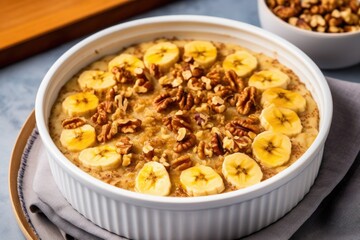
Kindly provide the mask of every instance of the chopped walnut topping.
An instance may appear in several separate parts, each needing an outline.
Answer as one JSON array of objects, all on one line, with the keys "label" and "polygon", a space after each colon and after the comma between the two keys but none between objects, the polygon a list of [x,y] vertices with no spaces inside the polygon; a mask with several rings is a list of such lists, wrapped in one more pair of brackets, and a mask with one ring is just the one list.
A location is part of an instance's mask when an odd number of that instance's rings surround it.
[{"label": "chopped walnut topping", "polygon": [[189,117],[184,115],[177,115],[173,116],[165,117],[162,119],[163,124],[171,131],[176,132],[180,129],[178,128],[185,128],[189,130],[193,129],[192,128],[191,125],[191,121]]},{"label": "chopped walnut topping", "polygon": [[171,161],[171,168],[180,171],[182,171],[186,169],[191,167],[193,163],[189,155],[185,155],[180,157],[175,159],[176,160]]},{"label": "chopped walnut topping", "polygon": [[104,101],[102,102],[97,106],[97,110],[100,111],[102,110],[106,112],[107,113],[112,113],[114,110],[115,109],[114,102],[110,101]]},{"label": "chopped walnut topping", "polygon": [[125,167],[129,166],[131,164],[132,160],[132,158],[133,154],[131,153],[127,154],[126,154],[122,156],[122,166]]},{"label": "chopped walnut topping", "polygon": [[80,127],[84,125],[85,123],[86,125],[86,119],[78,117],[71,117],[73,118],[65,119],[62,121],[62,127],[65,129],[72,129]]},{"label": "chopped walnut topping", "polygon": [[122,113],[126,113],[127,108],[129,104],[129,103],[128,99],[123,96],[123,94],[120,94],[115,96],[114,101],[118,108]]},{"label": "chopped walnut topping", "polygon": [[120,67],[114,66],[112,70],[111,70],[114,75],[114,77],[117,82],[124,83],[132,83],[134,82],[134,78],[131,73],[131,72],[125,69],[124,67]]},{"label": "chopped walnut topping", "polygon": [[170,104],[174,102],[174,100],[169,93],[163,93],[154,99],[155,109],[156,107],[157,112],[160,112],[168,108]]},{"label": "chopped walnut topping", "polygon": [[210,99],[209,104],[210,106],[213,111],[217,113],[221,113],[225,111],[226,109],[225,101],[220,97],[218,96],[214,96]]},{"label": "chopped walnut topping", "polygon": [[117,141],[115,145],[117,149],[117,152],[123,155],[126,154],[130,153],[130,151],[133,145],[133,143],[129,138],[125,136],[126,137],[120,137],[118,141]]},{"label": "chopped walnut topping", "polygon": [[118,132],[118,127],[116,123],[114,122],[106,124],[101,127],[101,132],[98,134],[97,139],[100,142],[105,142],[112,139]]},{"label": "chopped walnut topping", "polygon": [[114,122],[117,126],[118,127],[118,131],[124,133],[133,133],[139,130],[140,126],[141,128],[142,121],[138,119],[122,119]]},{"label": "chopped walnut topping", "polygon": [[194,104],[194,98],[192,94],[187,92],[181,87],[180,87],[177,92],[176,96],[176,100],[178,103],[180,109],[183,110],[190,110]]},{"label": "chopped walnut topping", "polygon": [[234,140],[235,144],[236,144],[235,149],[236,152],[246,152],[251,151],[251,149],[252,139],[250,137],[246,136],[235,136],[233,140]]},{"label": "chopped walnut topping", "polygon": [[181,73],[184,80],[187,81],[188,80],[193,76],[190,70],[184,70],[186,71],[182,71],[182,73]]},{"label": "chopped walnut topping", "polygon": [[183,140],[185,137],[187,132],[186,128],[182,127],[183,128],[179,128],[177,134],[176,140],[179,142]]},{"label": "chopped walnut topping", "polygon": [[245,85],[243,79],[237,76],[236,72],[234,70],[230,70],[225,73],[225,75],[224,80],[228,83],[231,89],[236,92],[241,92],[245,87]]},{"label": "chopped walnut topping", "polygon": [[237,111],[241,114],[246,115],[249,113],[252,108],[256,106],[256,96],[257,90],[255,87],[251,86],[250,87],[246,87],[240,94],[241,95],[237,95],[236,107]]},{"label": "chopped walnut topping", "polygon": [[91,115],[91,119],[95,124],[102,125],[106,124],[108,121],[107,113],[104,111],[100,111],[96,112],[92,117]]},{"label": "chopped walnut topping", "polygon": [[159,66],[156,64],[151,64],[149,70],[151,75],[157,78],[159,78],[161,74]]},{"label": "chopped walnut topping", "polygon": [[140,68],[135,68],[134,73],[135,71],[136,79],[135,83],[133,89],[133,90],[138,93],[146,93],[153,90],[153,85],[149,78],[146,75],[144,69]]},{"label": "chopped walnut topping", "polygon": [[196,120],[197,125],[201,126],[204,130],[206,128],[210,128],[213,126],[208,126],[208,121],[210,117],[210,116],[204,113],[200,113],[196,112],[194,116],[195,122]]},{"label": "chopped walnut topping", "polygon": [[248,132],[253,132],[257,134],[261,131],[261,127],[260,127],[258,119],[256,121],[255,117],[251,117],[253,118],[248,118],[236,120],[233,120],[226,124],[225,129],[229,131],[232,135],[237,136],[243,136],[248,135]]},{"label": "chopped walnut topping", "polygon": [[215,133],[217,132],[213,133],[211,141],[211,146],[214,154],[217,155],[223,155],[225,152],[223,148],[222,138],[220,133]]},{"label": "chopped walnut topping", "polygon": [[153,158],[154,154],[154,149],[150,144],[149,142],[145,142],[145,143],[142,149],[143,153],[143,154],[145,157],[145,158],[149,159],[149,160]]},{"label": "chopped walnut topping", "polygon": [[197,152],[200,159],[205,159],[207,157],[211,157],[213,156],[213,152],[209,145],[203,141],[200,141],[197,147]]},{"label": "chopped walnut topping", "polygon": [[220,71],[221,70],[216,69],[212,69],[211,71],[206,74],[206,77],[210,79],[211,81],[211,85],[214,86],[215,86],[221,83],[222,75]]},{"label": "chopped walnut topping", "polygon": [[194,146],[195,146],[196,142],[196,136],[192,133],[187,133],[183,140],[179,141],[175,144],[174,151],[178,153],[185,151],[189,149]]},{"label": "chopped walnut topping", "polygon": [[108,101],[113,101],[117,91],[116,92],[116,87],[112,87],[111,89],[107,91],[105,99]]}]

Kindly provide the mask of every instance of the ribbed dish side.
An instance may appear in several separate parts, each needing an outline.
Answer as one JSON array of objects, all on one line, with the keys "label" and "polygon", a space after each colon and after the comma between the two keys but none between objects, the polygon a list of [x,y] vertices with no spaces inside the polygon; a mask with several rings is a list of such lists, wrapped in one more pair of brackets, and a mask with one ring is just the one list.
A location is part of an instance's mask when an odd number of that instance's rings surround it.
[{"label": "ribbed dish side", "polygon": [[317,175],[321,162],[323,150],[323,146],[314,157],[313,161],[297,176],[290,181],[276,189],[258,197],[247,201],[221,207],[194,211],[183,211],[156,209],[152,209],[141,206],[137,206],[106,197],[90,189],[73,178],[54,160],[49,156],[50,167],[56,183],[64,196],[77,211],[96,224],[114,233],[133,239],[208,239],[212,238],[221,239],[229,239],[238,238],[252,233],[263,228],[277,220],[293,208],[304,196],[308,192],[314,181]]}]

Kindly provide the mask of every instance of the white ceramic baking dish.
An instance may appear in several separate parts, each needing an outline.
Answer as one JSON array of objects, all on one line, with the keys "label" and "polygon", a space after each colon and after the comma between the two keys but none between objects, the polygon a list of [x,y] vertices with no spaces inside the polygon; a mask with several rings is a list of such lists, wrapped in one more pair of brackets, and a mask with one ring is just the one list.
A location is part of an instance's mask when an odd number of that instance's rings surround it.
[{"label": "white ceramic baking dish", "polygon": [[[329,130],[332,117],[332,99],[326,80],[316,65],[300,50],[288,42],[270,33],[253,26],[236,21],[206,16],[182,16],[178,15],[149,18],[125,23],[106,29],[87,38],[74,46],[59,58],[44,77],[37,95],[35,108],[37,125],[40,135],[48,153],[48,158],[54,179],[63,195],[76,210],[96,224],[114,233],[133,239],[233,239],[252,233],[274,222],[291,210],[307,193],[315,180],[321,163],[324,145]],[[48,120],[51,108],[61,87],[76,73],[83,67],[105,55],[115,53],[126,46],[160,37],[175,37],[180,38],[212,40],[235,43],[276,58],[295,72],[310,90],[318,105],[320,112],[320,127],[318,136],[306,153],[292,165],[274,177],[245,189],[211,196],[182,198],[150,196],[117,188],[92,177],[75,166],[57,149],[48,132]]]}]

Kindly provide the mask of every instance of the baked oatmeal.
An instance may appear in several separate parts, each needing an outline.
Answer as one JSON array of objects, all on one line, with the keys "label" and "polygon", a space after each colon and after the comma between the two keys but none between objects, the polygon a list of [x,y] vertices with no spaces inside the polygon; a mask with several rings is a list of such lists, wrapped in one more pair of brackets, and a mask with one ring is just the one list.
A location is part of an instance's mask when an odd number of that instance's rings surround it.
[{"label": "baked oatmeal", "polygon": [[310,146],[318,133],[319,115],[317,106],[309,91],[294,72],[275,59],[237,45],[203,40],[183,40],[175,39],[159,39],[134,45],[121,50],[117,55],[106,56],[83,69],[63,86],[53,106],[49,124],[51,137],[64,155],[79,168],[96,178],[120,188],[153,195],[185,197],[218,194],[248,187],[270,178],[295,162]]}]

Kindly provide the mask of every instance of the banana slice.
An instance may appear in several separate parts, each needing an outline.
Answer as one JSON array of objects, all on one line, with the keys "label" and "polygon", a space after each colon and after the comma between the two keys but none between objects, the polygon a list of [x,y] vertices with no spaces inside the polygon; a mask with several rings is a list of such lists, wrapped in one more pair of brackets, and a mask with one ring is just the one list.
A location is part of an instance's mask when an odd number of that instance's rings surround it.
[{"label": "banana slice", "polygon": [[116,80],[114,79],[114,75],[109,72],[100,71],[96,70],[89,70],[82,72],[78,79],[78,83],[81,89],[92,89],[98,91],[103,91],[111,88],[116,84]]},{"label": "banana slice", "polygon": [[70,116],[84,116],[93,113],[96,109],[99,103],[99,99],[96,95],[89,92],[79,92],[66,97],[62,104],[63,110],[64,112]]},{"label": "banana slice", "polygon": [[161,71],[164,72],[168,70],[171,67],[178,61],[179,57],[180,54],[179,49],[175,44],[168,42],[160,42],[146,50],[145,54],[144,55],[144,61],[146,68],[150,68],[152,64],[154,64],[158,65]]},{"label": "banana slice", "polygon": [[124,68],[128,71],[134,74],[134,70],[137,68],[144,68],[144,64],[140,59],[133,55],[125,53],[123,53],[116,57],[111,60],[108,65],[108,71],[111,72],[112,72],[113,67],[117,67]]},{"label": "banana slice", "polygon": [[191,57],[193,58],[195,62],[204,67],[210,67],[215,61],[217,57],[217,50],[215,46],[210,42],[206,41],[192,41],[184,45],[184,56]]},{"label": "banana slice", "polygon": [[102,146],[101,146],[90,148],[85,149],[80,152],[79,157],[78,157],[83,166],[96,170],[100,171],[111,170],[115,169],[119,167],[121,163],[121,155],[117,152],[115,146],[104,145]]},{"label": "banana slice", "polygon": [[292,110],[296,112],[301,112],[305,111],[306,107],[306,101],[304,97],[300,94],[299,93],[283,89],[284,88],[269,88],[262,93],[261,102],[261,103],[264,108],[268,107],[273,104],[274,105],[278,107],[281,107],[286,108]]},{"label": "banana slice", "polygon": [[277,107],[273,106],[263,109],[260,115],[260,121],[262,126],[267,130],[271,130],[275,132],[279,132],[284,134],[288,136],[293,136],[300,133],[302,130],[302,126],[301,121],[296,112],[289,109]]},{"label": "banana slice", "polygon": [[227,181],[238,189],[247,187],[255,184],[260,182],[263,176],[262,170],[261,169],[255,160],[254,160],[247,155],[242,153],[235,153],[225,157],[222,167],[222,172]]},{"label": "banana slice", "polygon": [[253,70],[257,67],[258,63],[257,58],[248,52],[243,50],[242,51],[238,51],[234,53],[229,55],[224,59],[223,63],[223,67],[225,71],[234,70],[240,78],[248,75],[253,72]]},{"label": "banana slice", "polygon": [[86,124],[82,126],[74,129],[63,129],[60,136],[60,141],[62,145],[66,148],[71,151],[80,151],[86,148],[91,146],[95,143],[96,139],[96,135],[94,127],[88,124]]},{"label": "banana slice", "polygon": [[210,167],[202,165],[198,165],[187,169],[181,172],[180,177],[180,181],[183,187],[190,196],[202,196],[221,193],[225,188],[223,181],[220,175],[214,170]]},{"label": "banana slice", "polygon": [[135,191],[137,192],[149,194],[154,195],[165,196],[169,194],[171,188],[171,184],[168,172],[162,164],[154,161],[150,161],[143,166],[138,173],[135,182]]},{"label": "banana slice", "polygon": [[271,168],[283,165],[285,163],[289,160],[291,152],[291,143],[290,138],[283,134],[270,131],[266,131],[257,135],[254,140],[252,144],[253,153],[255,157],[260,163],[266,167]]},{"label": "banana slice", "polygon": [[269,88],[273,88],[275,87],[282,88],[286,89],[288,84],[290,81],[290,79],[288,75],[284,73],[277,69],[273,69],[271,70],[265,70],[254,73],[250,78],[248,82],[248,86],[253,86],[263,91]]}]

